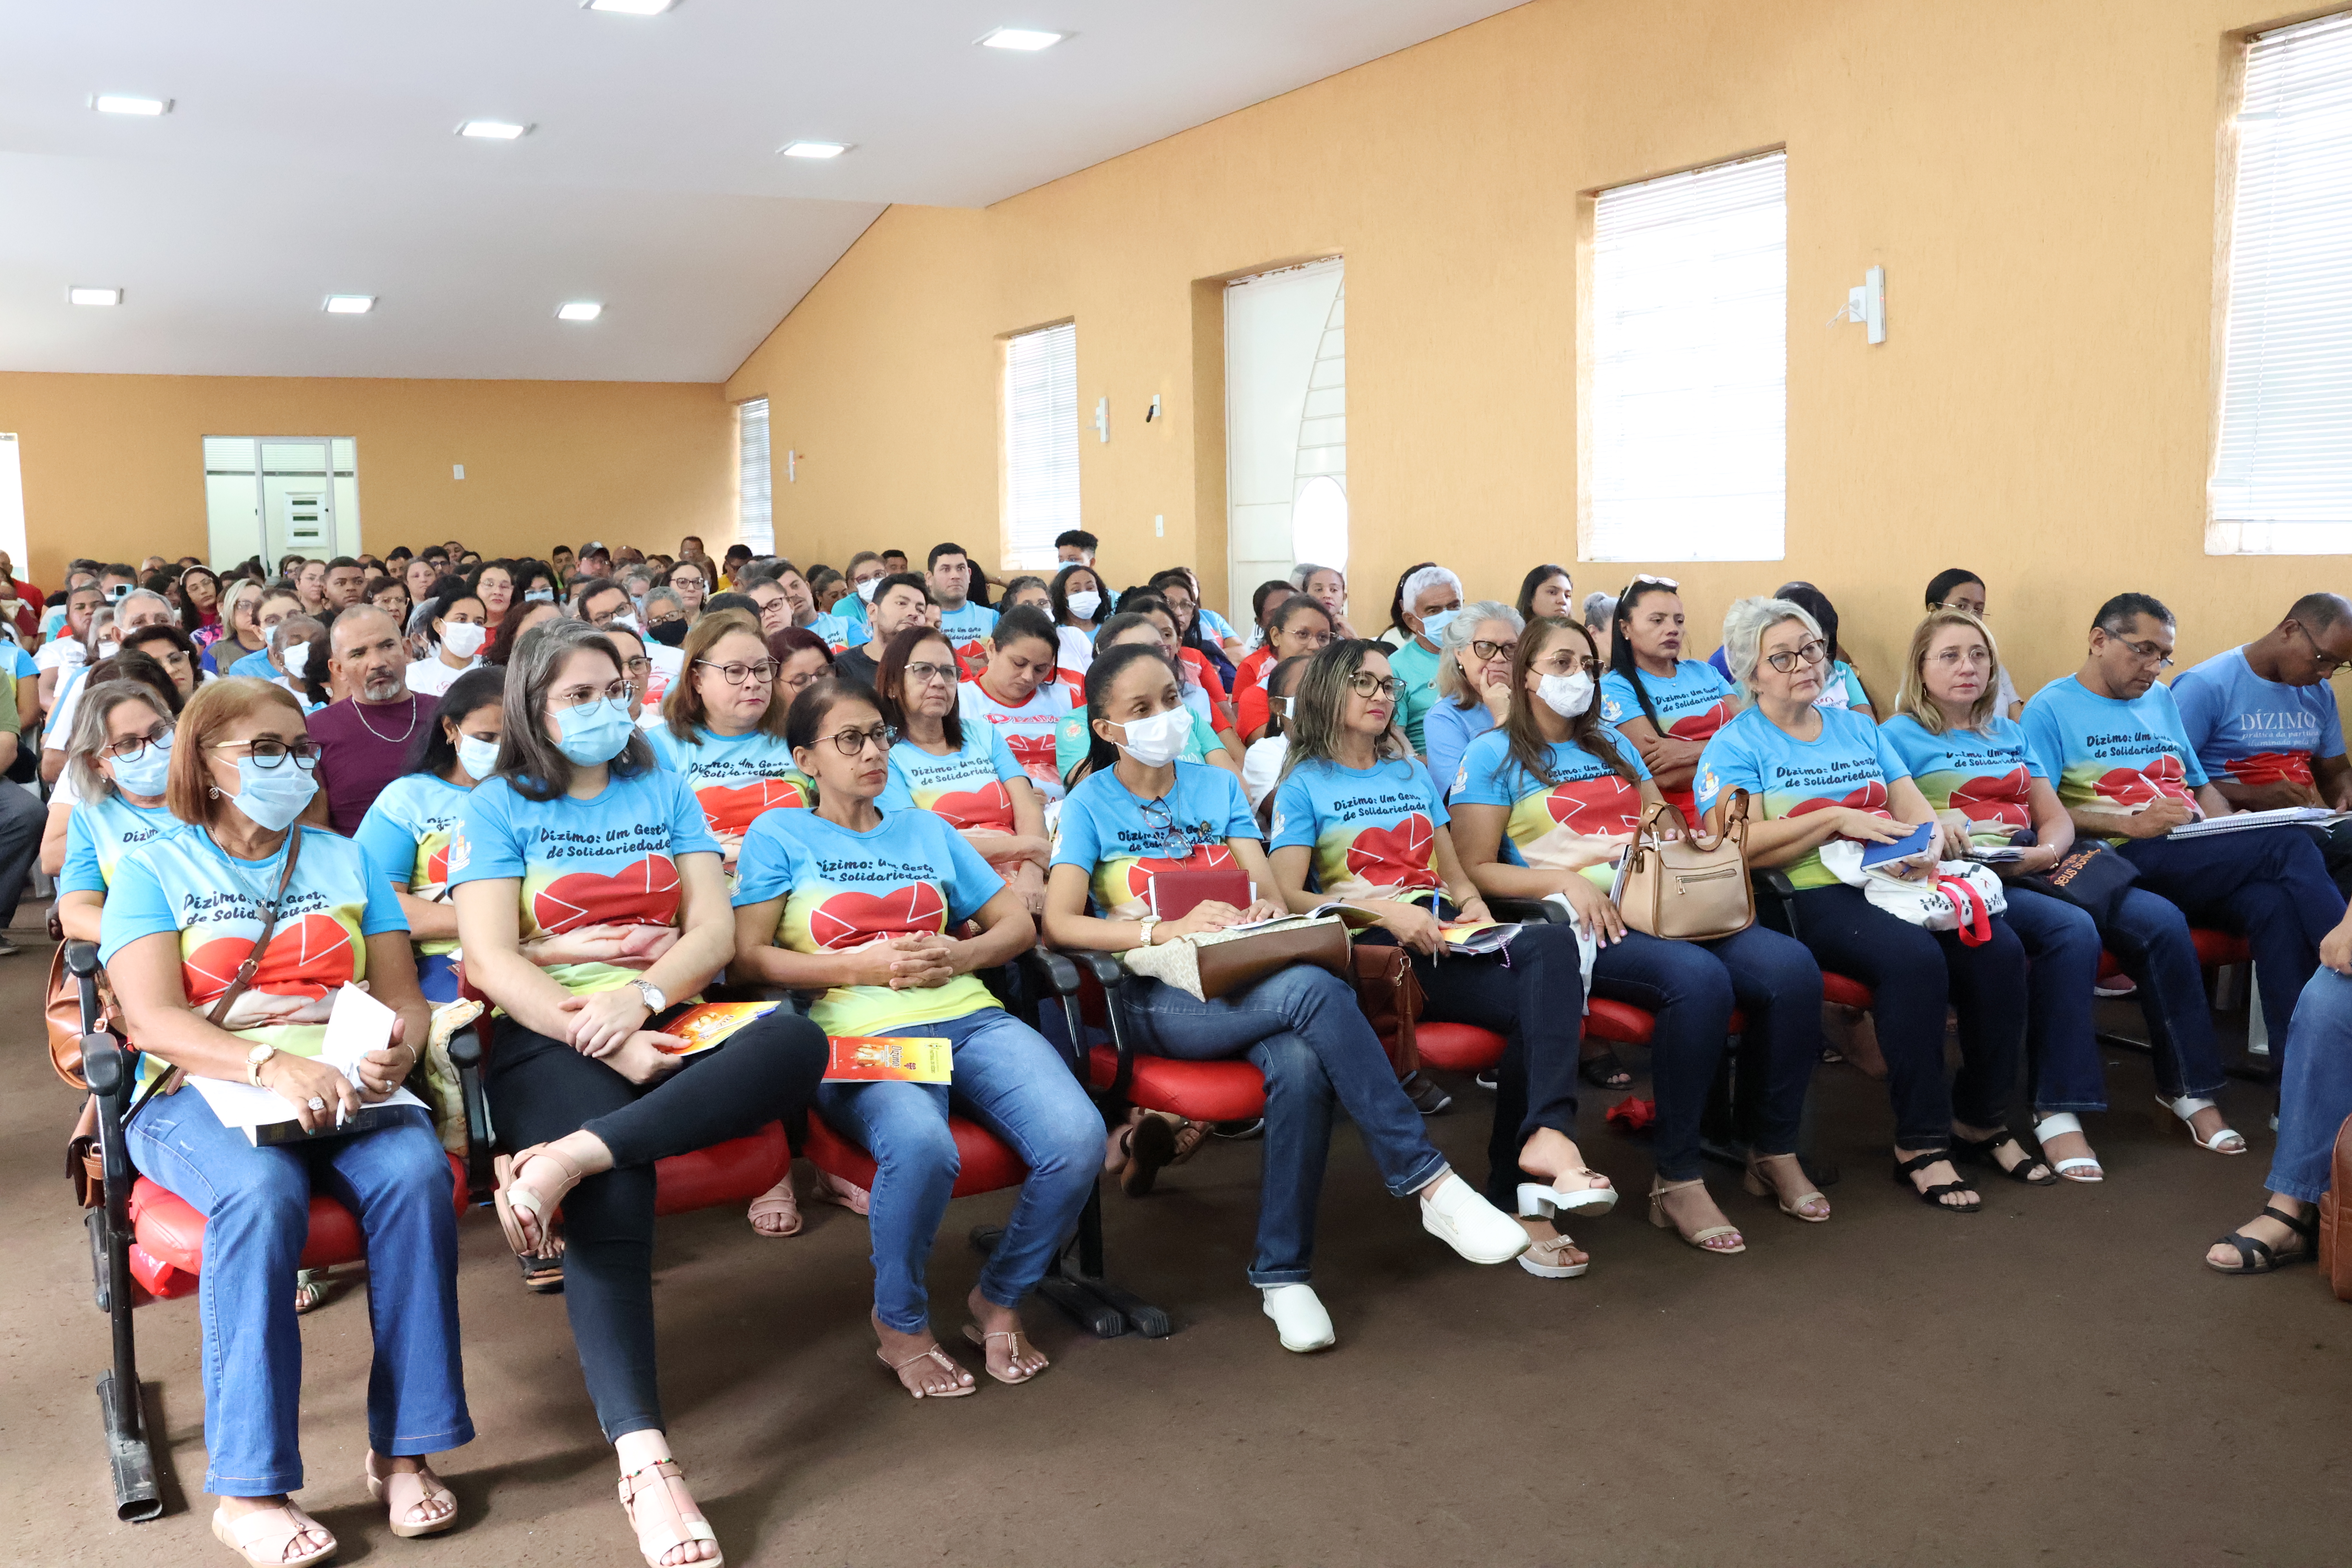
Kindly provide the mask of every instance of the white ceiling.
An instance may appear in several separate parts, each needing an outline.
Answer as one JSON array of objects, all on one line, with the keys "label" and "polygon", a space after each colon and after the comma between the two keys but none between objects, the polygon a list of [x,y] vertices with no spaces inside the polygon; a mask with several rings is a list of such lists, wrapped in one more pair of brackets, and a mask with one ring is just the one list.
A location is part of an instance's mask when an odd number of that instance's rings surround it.
[{"label": "white ceiling", "polygon": [[[654,18],[587,12],[574,0],[0,0],[0,369],[184,374],[720,381],[889,203],[982,205],[1501,10],[1518,0],[688,0]],[[971,40],[1005,23],[1073,33],[1041,55],[979,48]],[[174,100],[173,112],[155,120],[99,115],[87,103],[99,90]],[[453,134],[468,117],[532,123],[520,141],[491,143]],[[329,291],[378,294],[373,315],[328,318],[319,307]],[[853,143],[830,163],[777,156],[795,138]],[[125,288],[120,309],[68,306],[68,285]],[[572,298],[604,301],[599,322],[557,323],[554,306]]]}]

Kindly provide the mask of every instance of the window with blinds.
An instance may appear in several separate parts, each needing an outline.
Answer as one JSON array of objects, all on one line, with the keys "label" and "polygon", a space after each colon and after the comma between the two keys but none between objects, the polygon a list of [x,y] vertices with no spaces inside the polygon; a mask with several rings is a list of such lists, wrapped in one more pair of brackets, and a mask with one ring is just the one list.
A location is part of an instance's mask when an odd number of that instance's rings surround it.
[{"label": "window with blinds", "polygon": [[749,400],[738,405],[739,486],[739,541],[761,556],[774,552],[769,407],[766,398]]},{"label": "window with blinds", "polygon": [[2209,487],[2208,553],[2330,553],[2352,551],[2352,12],[2256,35],[2248,41],[2237,148],[2219,441]]},{"label": "window with blinds", "polygon": [[1075,323],[1065,323],[1012,336],[1005,342],[1003,396],[1004,450],[1001,530],[1006,564],[1016,569],[1050,569],[1055,562],[1055,537],[1080,526],[1079,465]]},{"label": "window with blinds", "polygon": [[1775,153],[1601,192],[1593,208],[1585,441],[1580,554],[1591,561],[1777,560],[1784,557],[1787,268],[1786,154]]}]

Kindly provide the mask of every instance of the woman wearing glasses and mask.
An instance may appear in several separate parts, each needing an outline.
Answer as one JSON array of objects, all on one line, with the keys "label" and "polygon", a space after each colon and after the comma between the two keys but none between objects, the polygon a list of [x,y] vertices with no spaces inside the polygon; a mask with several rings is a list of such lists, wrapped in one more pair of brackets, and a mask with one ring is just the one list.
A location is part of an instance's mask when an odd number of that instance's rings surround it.
[{"label": "woman wearing glasses and mask", "polygon": [[[1145,1051],[1198,1061],[1246,1056],[1266,1077],[1265,1154],[1257,1243],[1249,1275],[1286,1350],[1309,1352],[1335,1342],[1331,1320],[1310,1284],[1315,1222],[1335,1104],[1349,1112],[1391,1195],[1418,1194],[1423,1226],[1473,1262],[1499,1265],[1528,1250],[1529,1237],[1454,1173],[1433,1144],[1348,983],[1320,968],[1300,963],[1210,1002],[1155,979],[1133,978],[1117,991],[1123,1017]],[[1190,729],[1172,663],[1158,648],[1126,644],[1103,652],[1088,673],[1089,771],[1064,803],[1047,890],[1046,937],[1058,947],[1119,952],[1285,913],[1275,876],[1237,777],[1217,769],[1176,760]],[[1262,894],[1245,908],[1210,900],[1167,921],[1151,915],[1150,885],[1163,871],[1241,869]],[[1137,1137],[1131,1158],[1165,1156],[1169,1144],[1150,1151]]]},{"label": "woman wearing glasses and mask", "polygon": [[1436,679],[1437,700],[1423,717],[1424,754],[1432,777],[1442,793],[1451,789],[1468,744],[1505,721],[1510,706],[1511,669],[1525,621],[1519,613],[1496,600],[1474,603],[1447,624],[1441,637]]},{"label": "woman wearing glasses and mask", "polygon": [[[1747,1189],[1807,1223],[1827,1220],[1831,1210],[1793,1156],[1804,1096],[1819,1046],[1820,971],[1798,942],[1757,925],[1711,942],[1661,939],[1627,928],[1609,898],[1616,866],[1645,811],[1663,798],[1636,753],[1601,720],[1595,702],[1601,664],[1591,634],[1574,621],[1544,617],[1523,631],[1513,667],[1511,708],[1503,726],[1470,743],[1450,804],[1458,854],[1478,889],[1496,895],[1562,900],[1598,946],[1590,975],[1591,994],[1633,1004],[1654,1014],[1651,1055],[1657,1117],[1650,1219],[1706,1253],[1740,1253],[1745,1238],[1724,1216],[1703,1183],[1699,1122],[1738,1006],[1748,1017],[1739,1043],[1739,1134],[1749,1148]],[[1622,1071],[1612,1051],[1583,1060],[1531,1040],[1520,1171],[1548,1178],[1551,1191],[1518,1184],[1523,1219],[1608,1205],[1589,1194],[1608,1180],[1585,1169],[1573,1140],[1576,1071],[1599,1083]],[[1580,998],[1566,993],[1551,1011],[1574,1023]],[[1489,1176],[1492,1190],[1509,1191],[1516,1173],[1507,1165]],[[1497,1079],[1505,1094],[1517,1086],[1507,1072]]]},{"label": "woman wearing glasses and mask", "polygon": [[68,754],[62,796],[70,794],[57,908],[60,926],[67,939],[97,942],[107,889],[121,858],[178,826],[164,799],[173,740],[174,718],[150,687],[131,679],[103,679],[83,691]]},{"label": "woman wearing glasses and mask", "polygon": [[759,814],[772,807],[806,807],[813,797],[807,779],[795,769],[784,734],[785,705],[775,700],[779,663],[769,650],[754,616],[741,610],[722,610],[697,621],[684,644],[685,670],[664,699],[662,726],[647,731],[656,761],[685,780],[694,794],[730,868],[735,864],[744,835]]},{"label": "woman wearing glasses and mask", "polygon": [[[647,1026],[672,1003],[692,998],[733,955],[733,924],[719,847],[684,779],[658,766],[628,714],[628,692],[613,640],[586,622],[553,621],[520,644],[509,670],[497,772],[468,794],[450,846],[450,870],[468,981],[499,1007],[487,1085],[503,1144],[518,1152],[500,1159],[497,1203],[509,1246],[526,1258],[562,1254],[566,1310],[601,1429],[618,1452],[623,1505],[649,1565],[714,1561],[718,1546],[670,1452],[656,1381],[651,1272],[656,1160],[748,1135],[806,1105],[824,1068],[825,1040],[814,1024],[777,1012],[742,1027],[714,1048],[683,1059],[668,1053],[683,1043]],[[546,967],[531,960],[526,942],[597,923],[632,927],[667,939],[650,960],[641,952]]]},{"label": "woman wearing glasses and mask", "polygon": [[[163,793],[180,826],[117,862],[100,916],[100,951],[140,1058],[142,1088],[170,1070],[259,1087],[282,1100],[304,1130],[323,1132],[395,1089],[414,1067],[429,1026],[399,909],[353,842],[295,822],[315,794],[316,749],[292,695],[266,682],[229,678],[203,687],[181,716]],[[254,1565],[311,1563],[335,1551],[334,1538],[288,1497],[305,1483],[299,1445],[301,1354],[294,1289],[314,1185],[338,1194],[364,1222],[375,1365],[369,1378],[368,1484],[397,1535],[430,1534],[456,1522],[456,1500],[427,1468],[426,1456],[472,1439],[458,1363],[453,1175],[427,1113],[419,1106],[388,1109],[384,1125],[304,1144],[259,1147],[217,1115],[198,1091],[148,1098],[128,1125],[129,1153],[140,1172],[206,1215],[202,1320],[208,1490],[218,1498],[214,1535]],[[361,1057],[354,1079],[319,1058],[334,993],[359,981],[395,1014],[387,1045]],[[267,956],[247,988],[234,978],[266,933]]]},{"label": "woman wearing glasses and mask", "polygon": [[[1912,924],[1878,907],[1823,865],[1819,850],[1833,838],[1870,845],[1897,842],[1936,816],[1894,743],[1870,720],[1851,710],[1822,708],[1815,701],[1830,667],[1830,646],[1811,615],[1789,599],[1748,597],[1732,605],[1723,628],[1727,661],[1753,701],[1710,740],[1700,760],[1696,797],[1709,831],[1717,830],[1731,790],[1748,792],[1746,852],[1750,867],[1783,868],[1795,888],[1801,938],[1823,966],[1869,985],[1895,1114],[1895,1180],[1908,1183],[1923,1202],[1946,1213],[1974,1214],[1982,1203],[1950,1163],[1956,1143],[1974,1143],[2005,1126],[2020,1068],[2027,997],[2026,961],[2020,938],[2002,916],[1992,916],[1989,939],[1979,946]],[[1943,1070],[1947,1005],[1957,1006],[1963,1066],[1948,1086]],[[1885,868],[1911,879],[1933,879],[1939,854],[1933,843],[1926,852]]]},{"label": "woman wearing glasses and mask", "polygon": [[[824,992],[810,1015],[828,1036],[934,1036],[952,1042],[953,1084],[832,1082],[819,1092],[826,1121],[870,1151],[878,1167],[868,1202],[876,1279],[873,1316],[881,1358],[916,1399],[969,1395],[975,1381],[939,1346],[930,1323],[924,1270],[958,1173],[950,1109],[977,1120],[1017,1152],[1029,1171],[1004,1231],[967,1300],[963,1337],[982,1352],[989,1376],[1004,1384],[1026,1383],[1048,1364],[1025,1339],[1019,1312],[1093,1190],[1103,1122],[1081,1085],[1045,1040],[1004,1011],[974,972],[1008,963],[1034,941],[1034,926],[1014,893],[939,813],[890,804],[924,778],[920,758],[904,772],[885,711],[862,685],[824,680],[802,694],[788,714],[795,761],[820,786],[814,811],[769,814],[755,824],[744,849],[736,897],[736,968],[767,983]],[[913,626],[892,639],[882,669],[942,664],[952,682],[953,654],[939,632]],[[935,708],[921,694],[939,680],[908,675],[915,711]],[[968,940],[950,935],[971,921],[981,930]],[[1015,767],[1012,787],[1027,792]]]}]

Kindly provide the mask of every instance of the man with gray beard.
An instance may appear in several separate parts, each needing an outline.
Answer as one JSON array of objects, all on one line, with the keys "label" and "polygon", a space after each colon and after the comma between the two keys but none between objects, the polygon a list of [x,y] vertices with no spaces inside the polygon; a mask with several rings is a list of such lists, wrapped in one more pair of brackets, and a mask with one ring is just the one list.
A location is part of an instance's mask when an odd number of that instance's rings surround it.
[{"label": "man with gray beard", "polygon": [[388,616],[371,605],[356,605],[337,615],[329,632],[333,685],[349,694],[309,717],[309,733],[320,747],[318,799],[325,803],[326,822],[337,834],[352,835],[374,798],[403,772],[413,738],[433,722],[437,700],[410,693],[406,684],[407,654],[400,629]]}]

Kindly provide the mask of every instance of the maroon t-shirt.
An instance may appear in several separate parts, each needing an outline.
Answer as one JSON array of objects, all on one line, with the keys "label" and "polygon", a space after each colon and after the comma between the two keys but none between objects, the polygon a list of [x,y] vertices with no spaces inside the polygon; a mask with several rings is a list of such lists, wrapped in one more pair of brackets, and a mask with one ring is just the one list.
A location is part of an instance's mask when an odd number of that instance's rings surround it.
[{"label": "maroon t-shirt", "polygon": [[341,700],[309,716],[307,731],[321,749],[317,774],[320,791],[327,796],[331,828],[341,836],[352,837],[375,798],[393,780],[403,775],[415,736],[433,722],[438,700],[414,694],[393,703],[359,705],[352,699]]}]

